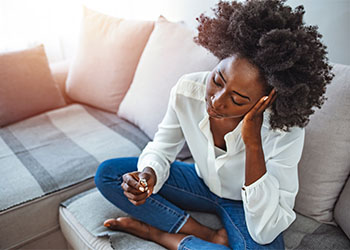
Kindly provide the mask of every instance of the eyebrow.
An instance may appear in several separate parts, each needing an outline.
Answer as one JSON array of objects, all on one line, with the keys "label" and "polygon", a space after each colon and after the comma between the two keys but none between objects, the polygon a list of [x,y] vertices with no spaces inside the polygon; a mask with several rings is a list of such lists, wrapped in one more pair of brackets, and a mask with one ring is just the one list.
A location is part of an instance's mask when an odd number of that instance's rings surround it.
[{"label": "eyebrow", "polygon": [[[225,83],[226,85],[227,83],[220,70],[221,69],[217,69],[217,71],[222,79]],[[247,96],[245,96],[233,90],[231,91],[238,95],[242,97],[250,100],[251,99]]]}]

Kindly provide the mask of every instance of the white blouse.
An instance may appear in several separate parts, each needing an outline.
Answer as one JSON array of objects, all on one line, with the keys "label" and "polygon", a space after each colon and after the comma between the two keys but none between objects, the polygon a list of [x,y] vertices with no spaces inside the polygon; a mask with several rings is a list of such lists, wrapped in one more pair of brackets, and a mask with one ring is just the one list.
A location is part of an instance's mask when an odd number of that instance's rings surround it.
[{"label": "white blouse", "polygon": [[261,178],[248,186],[245,186],[245,146],[241,136],[242,120],[235,129],[224,135],[227,152],[218,148],[214,145],[213,136],[210,129],[209,115],[206,110],[205,93],[210,72],[197,72],[182,76],[171,91],[167,111],[162,121],[159,125],[153,141],[149,142],[143,150],[138,160],[138,171],[142,171],[147,166],[153,168],[158,178],[153,193],[157,193],[161,188],[169,176],[169,168],[186,141],[194,160],[196,172],[214,194],[220,197],[235,200],[243,200],[246,222],[251,237],[259,244],[267,244],[271,242],[294,221],[296,216],[293,210],[296,195],[298,191],[298,180],[297,165],[301,157],[304,141],[304,128],[293,127],[289,133],[281,130],[270,130],[269,119],[269,109],[265,110],[263,124],[261,130],[262,143],[267,171]]}]

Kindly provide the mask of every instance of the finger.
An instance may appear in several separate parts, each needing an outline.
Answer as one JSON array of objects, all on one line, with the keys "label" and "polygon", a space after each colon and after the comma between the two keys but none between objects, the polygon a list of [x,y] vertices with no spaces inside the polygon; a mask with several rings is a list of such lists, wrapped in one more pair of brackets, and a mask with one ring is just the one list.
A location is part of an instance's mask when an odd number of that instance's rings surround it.
[{"label": "finger", "polygon": [[[146,191],[151,187],[153,187],[155,183],[154,184],[154,180],[151,175],[147,173],[141,172],[139,175],[140,181],[139,179],[139,184],[145,188],[145,192]],[[140,182],[141,178],[146,180],[146,184]]]},{"label": "finger", "polygon": [[262,96],[264,97],[260,98],[250,111],[248,112],[249,116],[248,118],[251,119],[253,119],[256,114],[258,114],[258,111],[263,104],[265,100],[263,99],[267,97],[268,96]]},{"label": "finger", "polygon": [[144,204],[146,201],[146,200],[146,199],[139,201],[128,200],[134,205],[137,206]]},{"label": "finger", "polygon": [[268,106],[266,107],[270,107],[273,103],[277,97],[277,94],[275,94],[269,102]]},{"label": "finger", "polygon": [[144,193],[139,190],[133,187],[131,187],[127,184],[124,181],[121,185],[122,189],[125,191],[136,195],[139,194]]},{"label": "finger", "polygon": [[265,110],[273,100],[273,97],[277,96],[276,95],[276,91],[274,87],[269,94],[268,96],[264,96],[260,99],[261,103],[261,104],[257,110],[256,113],[259,114]]},{"label": "finger", "polygon": [[147,192],[136,195],[131,193],[127,192],[124,191],[124,195],[129,199],[131,200],[138,201],[146,199],[148,194]]},{"label": "finger", "polygon": [[150,187],[147,191],[147,198],[151,196],[153,192],[154,187]]},{"label": "finger", "polygon": [[[138,183],[137,186],[138,190],[140,190],[142,192],[146,192],[148,189],[148,185],[150,177],[149,175],[142,172],[132,172],[131,174],[137,182]],[[146,185],[140,181],[142,180],[140,179],[146,179]]]},{"label": "finger", "polygon": [[138,172],[132,172],[123,175],[123,181],[129,186],[141,191],[142,192],[144,192],[144,188],[139,182]]}]

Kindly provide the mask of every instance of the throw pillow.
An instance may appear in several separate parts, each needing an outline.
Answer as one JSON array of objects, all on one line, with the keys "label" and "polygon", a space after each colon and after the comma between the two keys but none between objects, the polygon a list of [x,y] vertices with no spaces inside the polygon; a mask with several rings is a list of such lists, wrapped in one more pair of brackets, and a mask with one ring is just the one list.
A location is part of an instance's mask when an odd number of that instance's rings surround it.
[{"label": "throw pillow", "polygon": [[61,107],[65,105],[64,100],[59,90],[52,77],[43,45],[24,50],[4,53],[0,54],[0,127],[5,126],[45,111]]},{"label": "throw pillow", "polygon": [[350,105],[349,101],[350,91],[350,66],[335,64],[333,70],[335,76],[331,83],[327,88],[326,93],[327,99],[321,109],[316,109],[315,113],[310,117],[310,122],[305,129],[305,140],[303,152],[301,160],[299,164],[299,191],[296,200],[295,210],[302,214],[313,218],[321,222],[333,223],[333,210],[336,202],[350,172],[349,152],[350,132]]},{"label": "throw pillow", "polygon": [[84,7],[84,14],[77,52],[73,60],[67,76],[66,91],[69,97],[75,101],[87,104],[108,111],[116,113],[119,105],[121,101],[128,89],[132,81],[137,64],[148,39],[153,29],[154,25],[154,21],[127,20],[108,16],[91,10]]},{"label": "throw pillow", "polygon": [[350,218],[349,214],[350,202],[350,178],[348,178],[347,182],[344,187],[339,198],[335,207],[335,209],[334,216],[337,223],[343,230],[350,240]]},{"label": "throw pillow", "polygon": [[158,128],[158,125],[164,117],[169,99],[171,89],[182,75],[193,72],[211,70],[217,65],[218,59],[212,55],[203,48],[193,42],[194,32],[181,22],[175,23],[167,21],[163,16],[160,16],[155,24],[155,28],[151,35],[142,55],[135,73],[134,79],[125,97],[121,103],[119,108],[118,115],[137,125],[142,130],[152,139]]}]

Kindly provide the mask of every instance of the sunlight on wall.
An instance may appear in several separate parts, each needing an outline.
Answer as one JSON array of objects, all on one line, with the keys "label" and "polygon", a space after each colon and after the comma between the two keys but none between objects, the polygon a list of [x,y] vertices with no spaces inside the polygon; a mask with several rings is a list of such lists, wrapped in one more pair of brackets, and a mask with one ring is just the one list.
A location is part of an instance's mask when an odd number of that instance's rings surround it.
[{"label": "sunlight on wall", "polygon": [[[73,55],[78,37],[82,11],[82,5],[112,16],[130,19],[156,20],[160,14],[164,16],[170,21],[184,21],[190,28],[195,29],[197,25],[195,18],[204,12],[209,16],[213,15],[211,9],[219,0],[0,0],[0,51],[21,49],[42,43],[44,44],[50,62],[69,58]],[[304,4],[306,8],[305,20],[311,24],[317,24],[324,36],[324,40],[329,49],[330,59],[334,62],[349,64],[350,51],[347,47],[350,35],[350,31],[348,27],[350,15],[350,0],[288,0],[287,4],[295,5]]]},{"label": "sunlight on wall", "polygon": [[98,0],[27,0],[0,0],[0,51],[7,51],[27,48],[42,43],[44,44],[48,57],[51,62],[68,58],[72,55],[78,37],[82,11],[82,5],[109,15],[122,18],[146,20],[156,20],[160,14],[164,15],[169,21],[179,21],[187,18],[189,25],[195,22],[195,16],[204,11],[216,3],[216,0],[193,0],[189,1],[159,0]]}]

